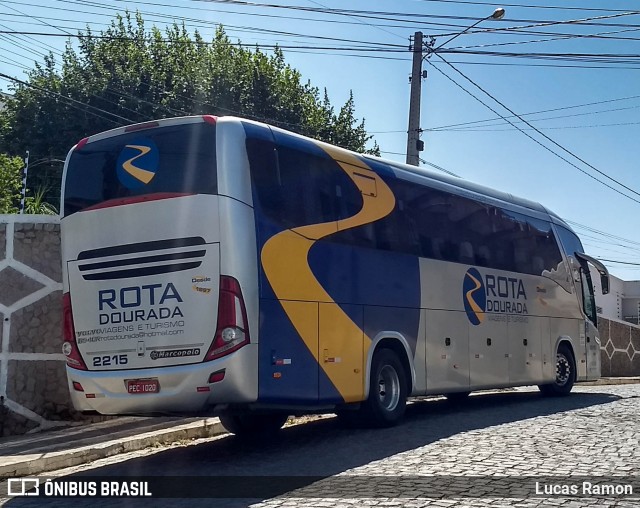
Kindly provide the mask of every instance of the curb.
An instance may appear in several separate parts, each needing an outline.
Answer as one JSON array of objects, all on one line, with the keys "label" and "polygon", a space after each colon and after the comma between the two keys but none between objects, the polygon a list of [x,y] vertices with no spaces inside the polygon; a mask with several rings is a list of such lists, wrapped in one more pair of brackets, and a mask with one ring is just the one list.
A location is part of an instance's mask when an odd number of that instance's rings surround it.
[{"label": "curb", "polygon": [[604,378],[600,378],[596,380],[576,383],[576,386],[593,386],[616,385],[636,384],[640,383],[640,377],[608,377]]},{"label": "curb", "polygon": [[218,418],[208,418],[202,420],[172,427],[165,429],[153,431],[105,442],[96,442],[85,446],[58,451],[3,457],[3,462],[0,466],[0,479],[35,475],[45,472],[75,466],[115,455],[139,450],[151,447],[158,444],[168,444],[178,441],[210,437],[227,433]]}]

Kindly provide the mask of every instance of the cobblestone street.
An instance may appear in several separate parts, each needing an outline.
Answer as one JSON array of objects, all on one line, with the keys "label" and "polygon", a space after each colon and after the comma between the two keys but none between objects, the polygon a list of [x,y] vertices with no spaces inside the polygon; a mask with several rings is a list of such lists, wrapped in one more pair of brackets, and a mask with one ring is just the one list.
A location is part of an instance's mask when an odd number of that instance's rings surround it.
[{"label": "cobblestone street", "polygon": [[[171,477],[174,486],[220,480],[231,483],[276,480],[296,476],[300,489],[282,488],[281,494],[239,499],[153,499],[153,506],[210,506],[270,508],[289,507],[422,507],[497,507],[596,506],[637,507],[640,502],[640,449],[638,445],[640,398],[640,385],[577,387],[571,396],[563,398],[544,398],[532,387],[473,396],[462,404],[453,404],[444,400],[419,401],[409,406],[406,422],[399,427],[379,430],[356,430],[339,428],[333,417],[283,429],[280,439],[251,444],[226,436],[136,452],[53,473],[47,476],[75,475],[109,477]],[[584,481],[597,485],[631,485],[633,495],[597,494],[563,495],[562,488],[581,488]],[[6,506],[81,506],[87,499],[15,499]],[[91,500],[93,506],[122,506],[123,499],[104,499]],[[131,499],[126,502],[136,506],[146,501]]]},{"label": "cobblestone street", "polygon": [[[346,471],[340,476],[349,476],[348,481],[337,481],[335,476],[285,496],[256,505],[261,507],[314,506],[507,506],[638,506],[640,477],[629,478],[640,473],[639,425],[638,417],[640,385],[579,387],[570,399],[541,399],[525,402],[520,399],[530,397],[529,387],[512,394],[482,395],[455,410],[426,415],[428,403],[414,404],[414,418],[399,431],[407,438],[419,440],[418,434],[432,437],[427,444]],[[566,497],[544,494],[544,485],[580,484],[584,481],[597,482],[633,483],[634,496]],[[500,492],[509,497],[484,497],[482,492]],[[498,397],[507,396],[513,403],[497,404]],[[376,498],[356,498],[357,493],[368,492]],[[492,399],[490,407],[482,408],[482,398]],[[423,479],[421,475],[439,475],[439,479]],[[536,481],[543,494],[536,495]],[[537,409],[541,416],[531,416]]]}]

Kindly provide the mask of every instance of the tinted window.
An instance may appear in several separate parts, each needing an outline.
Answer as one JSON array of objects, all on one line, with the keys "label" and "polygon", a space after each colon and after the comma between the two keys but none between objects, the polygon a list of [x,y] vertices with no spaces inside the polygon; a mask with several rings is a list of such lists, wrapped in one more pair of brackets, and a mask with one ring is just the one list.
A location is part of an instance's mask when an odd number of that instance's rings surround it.
[{"label": "tinted window", "polygon": [[[380,220],[326,236],[325,240],[359,247],[390,251],[441,260],[517,272],[539,275],[544,271],[555,269],[563,261],[551,227],[548,222],[498,208],[468,197],[449,193],[378,173],[393,192],[396,202],[392,212]],[[361,210],[363,201],[357,187],[340,166],[314,144],[298,139],[279,139],[277,144],[268,136],[254,136],[246,139],[255,192],[263,214],[286,228],[332,221],[353,216]]]},{"label": "tinted window", "polygon": [[563,245],[565,252],[567,256],[574,256],[575,252],[579,252],[583,253],[585,252],[580,240],[576,235],[576,234],[565,228],[557,225],[556,227],[560,240]]},{"label": "tinted window", "polygon": [[514,265],[515,271],[537,275],[541,275],[543,271],[556,270],[562,262],[560,251],[549,222],[505,210],[504,215],[515,222],[517,226],[511,239],[513,243]]},{"label": "tinted window", "polygon": [[293,143],[307,143],[309,148],[279,144],[277,148],[271,140],[255,138],[247,138],[247,147],[255,196],[262,212],[268,219],[285,228],[291,228],[334,221],[355,215],[362,207],[362,197],[356,185],[334,160],[310,142],[294,139]]},{"label": "tinted window", "polygon": [[215,153],[215,126],[207,123],[198,123],[163,127],[128,133],[89,143],[72,153],[66,175],[64,203],[64,214],[68,215],[82,209],[111,199],[165,192],[178,193],[213,194],[217,192],[216,158]]},{"label": "tinted window", "polygon": [[331,240],[363,247],[382,249],[446,261],[530,274],[541,275],[543,271],[555,269],[563,261],[551,227],[548,222],[498,208],[467,197],[449,193],[397,179],[387,181],[396,198],[396,205],[391,214],[377,222],[332,235]]}]

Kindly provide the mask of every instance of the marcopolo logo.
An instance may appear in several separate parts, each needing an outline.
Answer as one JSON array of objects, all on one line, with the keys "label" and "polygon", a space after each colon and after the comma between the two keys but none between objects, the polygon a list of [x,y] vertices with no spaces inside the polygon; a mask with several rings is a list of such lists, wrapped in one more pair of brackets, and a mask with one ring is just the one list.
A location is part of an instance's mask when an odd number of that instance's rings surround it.
[{"label": "marcopolo logo", "polygon": [[487,299],[482,277],[478,270],[474,268],[470,268],[465,275],[463,283],[463,295],[464,307],[469,320],[474,325],[478,325],[484,320],[486,308]]},{"label": "marcopolo logo", "polygon": [[150,353],[150,357],[152,360],[172,358],[177,358],[193,356],[198,356],[201,352],[200,348],[190,348],[186,349],[168,350],[154,351]]},{"label": "marcopolo logo", "polygon": [[150,183],[155,177],[159,162],[159,152],[153,140],[146,138],[138,138],[124,147],[120,153],[117,163],[117,172],[118,178],[123,185],[130,189],[135,189],[140,188]]},{"label": "marcopolo logo", "polygon": [[477,268],[470,268],[465,274],[463,282],[463,301],[465,310],[469,320],[474,325],[478,325],[484,321],[485,313],[504,314],[528,314],[526,303],[527,298],[523,281],[522,279],[515,277],[499,276],[492,274],[481,275]]}]

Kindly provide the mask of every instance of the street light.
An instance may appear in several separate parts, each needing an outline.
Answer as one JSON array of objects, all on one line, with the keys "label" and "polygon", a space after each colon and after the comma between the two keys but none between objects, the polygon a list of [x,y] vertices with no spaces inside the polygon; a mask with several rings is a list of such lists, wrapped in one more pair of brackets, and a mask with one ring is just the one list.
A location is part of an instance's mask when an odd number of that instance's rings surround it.
[{"label": "street light", "polygon": [[505,13],[505,8],[496,8],[492,14],[484,18],[479,19],[479,20],[462,31],[456,34],[452,37],[428,53],[434,52],[438,49],[441,48],[459,36],[464,34],[482,22],[489,19],[496,20],[500,20],[504,17]]},{"label": "street light", "polygon": [[464,34],[484,21],[491,19],[496,21],[500,19],[504,18],[505,10],[501,7],[494,11],[491,15],[485,18],[481,18],[472,25],[467,27],[461,32],[459,32],[449,39],[445,41],[436,48],[429,52],[429,54],[439,49],[445,45],[450,43],[454,39]]},{"label": "street light", "polygon": [[[419,137],[421,130],[419,125],[420,121],[420,109],[422,66],[423,53],[422,32],[415,32],[413,42],[413,57],[412,74],[410,80],[411,85],[407,149],[406,163],[415,166],[419,166],[419,152],[423,150],[423,144]],[[462,31],[456,34],[435,48],[433,48],[433,42],[429,43],[427,49],[426,57],[433,53],[461,35],[467,32],[485,20],[499,20],[503,18],[505,14],[505,8],[498,8],[490,15],[480,19]]]}]

